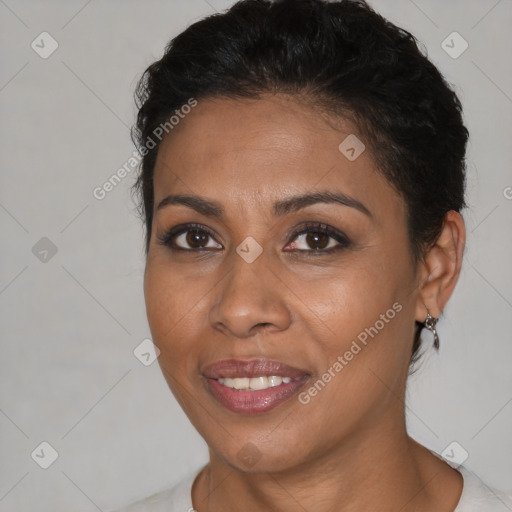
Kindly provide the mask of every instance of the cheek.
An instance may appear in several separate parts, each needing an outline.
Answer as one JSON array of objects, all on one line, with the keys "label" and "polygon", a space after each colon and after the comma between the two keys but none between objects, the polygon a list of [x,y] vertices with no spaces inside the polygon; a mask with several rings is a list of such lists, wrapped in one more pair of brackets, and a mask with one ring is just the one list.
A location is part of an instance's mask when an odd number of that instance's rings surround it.
[{"label": "cheek", "polygon": [[189,400],[191,393],[196,393],[199,385],[202,385],[197,374],[197,363],[200,351],[200,347],[194,345],[191,340],[198,339],[195,330],[197,326],[197,310],[207,290],[200,286],[191,278],[185,279],[177,275],[175,269],[167,263],[157,263],[153,261],[147,264],[144,281],[144,289],[147,317],[154,344],[159,348],[160,352],[158,363],[171,391],[185,412],[189,417],[196,418],[201,412],[194,409],[195,402]]},{"label": "cheek", "polygon": [[[308,344],[310,359],[314,364],[316,373],[299,397],[303,413],[307,413],[308,421],[334,434],[326,434],[325,443],[335,442],[340,432],[347,433],[354,429],[361,418],[378,418],[401,403],[396,400],[407,372],[409,354],[406,341],[408,332],[407,323],[407,311],[404,305],[405,294],[398,289],[383,284],[382,278],[369,272],[366,277],[340,279],[329,287],[330,301],[322,303],[320,299],[322,294],[318,291],[318,307],[309,312],[309,326],[315,325],[315,318],[320,317],[329,328],[326,336],[326,329],[321,326],[316,330],[310,329],[308,338],[314,342]],[[311,294],[316,294],[317,290],[313,289]]]},{"label": "cheek", "polygon": [[[391,380],[402,374],[408,363],[408,347],[412,341],[410,325],[411,306],[410,281],[406,258],[398,254],[383,255],[371,254],[370,250],[365,256],[358,256],[357,260],[339,272],[332,279],[309,285],[308,292],[309,320],[305,320],[310,326],[319,325],[311,335],[321,346],[322,358],[317,360],[317,371],[325,371],[324,366],[331,367],[341,356],[343,369],[338,365],[338,373],[343,373],[351,386],[360,385],[362,380],[376,379],[370,370]],[[321,319],[321,324],[315,319]]]},{"label": "cheek", "polygon": [[144,291],[148,321],[153,338],[153,342],[157,345],[163,355],[170,351],[176,356],[169,360],[179,363],[181,352],[191,351],[186,341],[190,338],[185,331],[186,327],[190,324],[189,318],[194,315],[195,308],[199,307],[202,300],[205,296],[205,290],[192,279],[184,279],[178,276],[171,266],[154,262],[147,264],[144,282]]},{"label": "cheek", "polygon": [[307,302],[316,315],[336,334],[341,334],[344,338],[357,335],[360,331],[376,322],[381,314],[385,314],[387,310],[391,308],[394,302],[404,295],[403,289],[404,281],[399,277],[395,275],[393,269],[367,261],[361,257],[359,262],[354,265],[347,265],[346,270],[342,270],[327,280],[309,285],[307,292]]}]

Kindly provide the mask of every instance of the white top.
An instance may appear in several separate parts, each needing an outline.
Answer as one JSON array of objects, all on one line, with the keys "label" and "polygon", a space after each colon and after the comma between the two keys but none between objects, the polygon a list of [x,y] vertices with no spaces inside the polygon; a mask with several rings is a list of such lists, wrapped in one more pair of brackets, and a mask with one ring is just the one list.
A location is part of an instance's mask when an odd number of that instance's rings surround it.
[{"label": "white top", "polygon": [[[467,469],[462,466],[456,469],[463,475],[464,485],[459,502],[454,512],[512,512],[512,497],[487,486],[475,475]],[[169,489],[153,495],[116,511],[117,512],[196,512],[192,506],[191,491],[192,485],[199,472],[197,470],[184,478],[180,483]]]}]

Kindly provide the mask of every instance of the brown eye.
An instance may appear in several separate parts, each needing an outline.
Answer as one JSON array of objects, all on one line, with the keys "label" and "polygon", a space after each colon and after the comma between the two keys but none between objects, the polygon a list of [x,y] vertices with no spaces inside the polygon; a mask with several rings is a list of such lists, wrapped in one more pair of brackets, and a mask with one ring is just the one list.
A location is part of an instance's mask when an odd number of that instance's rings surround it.
[{"label": "brown eye", "polygon": [[158,237],[159,243],[168,247],[173,250],[195,251],[218,250],[224,248],[220,244],[216,242],[214,236],[207,228],[194,224],[190,225],[181,225],[174,228]]},{"label": "brown eye", "polygon": [[191,230],[186,233],[186,241],[190,247],[195,248],[202,248],[206,246],[208,239],[210,235],[200,230]]},{"label": "brown eye", "polygon": [[308,254],[327,254],[350,247],[351,243],[345,234],[326,224],[320,223],[310,223],[292,235],[292,240],[285,249],[287,251]]},{"label": "brown eye", "polygon": [[307,234],[306,239],[306,243],[313,249],[325,249],[329,242],[330,237],[326,234],[321,232],[316,232],[312,231]]}]

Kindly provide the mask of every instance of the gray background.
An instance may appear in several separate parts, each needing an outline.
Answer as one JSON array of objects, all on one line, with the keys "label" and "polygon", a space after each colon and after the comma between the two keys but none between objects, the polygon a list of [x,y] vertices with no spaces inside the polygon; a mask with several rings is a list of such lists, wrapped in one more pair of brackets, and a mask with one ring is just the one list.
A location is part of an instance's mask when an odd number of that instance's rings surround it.
[{"label": "gray background", "polygon": [[[136,346],[149,336],[142,291],[143,261],[142,229],[129,193],[133,172],[101,201],[94,198],[93,189],[106,181],[133,153],[128,130],[134,119],[133,88],[142,70],[160,56],[167,41],[195,20],[229,6],[233,2],[220,0],[155,1],[48,1],[0,0],[1,68],[0,72],[1,146],[0,220],[1,231],[0,302],[1,341],[0,364],[0,510],[5,511],[90,511],[111,509],[166,487],[206,461],[206,446],[174,401],[156,363],[146,367],[132,354]],[[439,452],[455,440],[470,454],[466,466],[491,485],[512,493],[512,374],[511,370],[512,244],[510,233],[512,204],[511,149],[512,80],[510,59],[512,14],[512,1],[374,0],[370,3],[381,13],[412,32],[425,44],[429,55],[460,93],[472,138],[469,153],[466,263],[456,290],[440,324],[441,353],[428,353],[418,374],[410,379],[407,404],[410,430],[416,439]],[[47,469],[42,469],[30,456],[43,440],[56,448],[59,458]],[[455,60],[440,45],[455,30],[469,42],[469,48]],[[41,58],[30,46],[46,30],[60,45],[48,59]],[[40,252],[49,248],[47,241],[36,243],[45,236],[57,247],[57,254]]]}]

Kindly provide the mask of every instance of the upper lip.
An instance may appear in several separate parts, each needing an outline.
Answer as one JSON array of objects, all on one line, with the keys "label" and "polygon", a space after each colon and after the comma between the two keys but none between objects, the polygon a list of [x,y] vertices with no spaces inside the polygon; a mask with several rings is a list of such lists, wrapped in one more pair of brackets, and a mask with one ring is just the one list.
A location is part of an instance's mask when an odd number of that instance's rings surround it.
[{"label": "upper lip", "polygon": [[240,359],[228,359],[215,362],[206,366],[202,371],[203,375],[212,379],[227,378],[269,376],[276,376],[287,377],[294,379],[309,375],[306,371],[285,364],[277,361],[259,358],[261,359],[242,360]]}]

